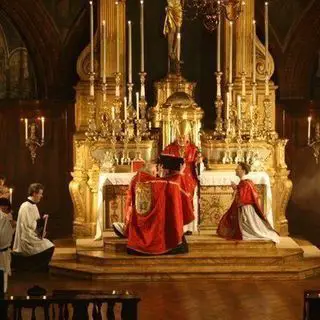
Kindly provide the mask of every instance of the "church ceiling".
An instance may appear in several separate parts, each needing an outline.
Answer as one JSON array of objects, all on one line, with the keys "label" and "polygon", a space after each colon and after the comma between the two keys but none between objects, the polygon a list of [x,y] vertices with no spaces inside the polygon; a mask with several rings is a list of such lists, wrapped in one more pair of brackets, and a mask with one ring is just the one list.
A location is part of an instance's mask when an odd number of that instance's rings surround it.
[{"label": "church ceiling", "polygon": [[295,32],[296,28],[303,17],[308,11],[315,1],[320,1],[318,0],[270,0],[270,19],[273,30],[276,37],[282,50],[285,51],[287,46]]},{"label": "church ceiling", "polygon": [[60,32],[63,40],[65,38],[69,30],[72,26],[74,22],[84,6],[89,1],[85,0],[41,0],[44,4],[47,10],[50,14],[57,28]]}]

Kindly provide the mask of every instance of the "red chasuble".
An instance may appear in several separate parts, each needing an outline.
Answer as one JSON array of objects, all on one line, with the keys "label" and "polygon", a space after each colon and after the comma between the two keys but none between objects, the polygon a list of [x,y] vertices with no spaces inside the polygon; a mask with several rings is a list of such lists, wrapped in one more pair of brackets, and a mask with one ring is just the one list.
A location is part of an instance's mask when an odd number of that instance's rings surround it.
[{"label": "red chasuble", "polygon": [[196,170],[196,166],[198,154],[199,153],[198,149],[194,144],[190,143],[186,144],[186,146],[181,146],[175,141],[167,146],[162,153],[164,155],[169,155],[179,157],[183,157],[185,162],[186,166],[182,180],[183,185],[186,190],[193,196],[196,185],[197,187],[198,180]]},{"label": "red chasuble", "polygon": [[191,198],[189,194],[181,187],[181,175],[178,174],[167,178],[157,178],[145,172],[141,171],[132,179],[128,192],[127,201],[126,231],[128,238],[128,247],[142,253],[153,254],[163,254],[175,248],[182,242],[183,232],[183,226],[194,220]]},{"label": "red chasuble", "polygon": [[252,181],[247,179],[243,179],[245,180],[241,180],[237,187],[235,198],[231,206],[228,211],[224,214],[219,223],[217,231],[217,234],[222,237],[227,239],[238,240],[242,240],[242,236],[241,231],[239,226],[238,213],[238,208],[244,205],[251,205],[254,207],[255,211],[260,218],[267,224],[270,229],[274,229],[270,225],[265,216],[262,210],[258,200],[259,196]]}]

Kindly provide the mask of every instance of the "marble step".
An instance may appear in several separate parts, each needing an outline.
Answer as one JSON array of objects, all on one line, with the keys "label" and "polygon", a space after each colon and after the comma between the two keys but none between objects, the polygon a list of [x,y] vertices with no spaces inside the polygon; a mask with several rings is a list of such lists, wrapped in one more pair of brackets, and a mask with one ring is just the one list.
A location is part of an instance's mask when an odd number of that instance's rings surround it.
[{"label": "marble step", "polygon": [[303,251],[300,249],[276,249],[263,252],[250,250],[240,249],[242,250],[233,250],[225,251],[219,250],[208,253],[206,252],[191,252],[187,254],[154,256],[135,256],[120,252],[116,253],[101,251],[81,251],[77,253],[77,261],[85,264],[113,266],[129,265],[131,266],[148,265],[152,266],[157,265],[179,265],[183,264],[188,265],[239,265],[279,265],[292,263],[303,260]]},{"label": "marble step", "polygon": [[238,280],[246,279],[273,280],[295,280],[308,278],[320,274],[320,263],[297,262],[289,265],[275,266],[263,265],[265,266],[256,266],[240,265],[234,266],[226,265],[214,266],[185,264],[177,265],[158,265],[150,266],[138,265],[114,266],[111,267],[86,264],[80,262],[66,261],[52,261],[50,265],[50,273],[53,275],[66,276],[80,279],[103,280],[132,281],[155,281],[176,280],[204,278],[205,279]]},{"label": "marble step", "polygon": [[[196,235],[192,236],[188,236],[186,237],[190,252],[205,252],[212,252],[218,250],[238,250],[243,249],[248,250],[252,249],[262,251],[266,250],[275,249],[276,245],[271,241],[256,240],[254,241],[240,241],[226,240],[219,237],[215,235]],[[127,239],[120,239],[116,237],[106,237],[103,239],[104,247],[105,251],[110,252],[126,252],[126,247]]]}]

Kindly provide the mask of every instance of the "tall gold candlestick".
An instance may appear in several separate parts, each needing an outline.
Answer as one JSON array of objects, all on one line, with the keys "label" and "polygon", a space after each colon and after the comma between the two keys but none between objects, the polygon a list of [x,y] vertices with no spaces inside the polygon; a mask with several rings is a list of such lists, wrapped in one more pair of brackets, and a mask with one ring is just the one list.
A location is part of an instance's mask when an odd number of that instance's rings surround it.
[{"label": "tall gold candlestick", "polygon": [[145,68],[144,63],[144,1],[142,0],[140,0],[140,38],[141,44],[141,72],[144,72]]},{"label": "tall gold candlestick", "polygon": [[267,0],[265,3],[265,66],[266,74],[265,91],[265,95],[268,96],[269,96],[269,84],[268,67],[268,56],[269,38],[269,13],[268,6],[269,4]]},{"label": "tall gold candlestick", "polygon": [[218,1],[219,13],[219,21],[217,33],[217,72],[221,72],[221,22],[220,1]]},{"label": "tall gold candlestick", "polygon": [[229,83],[231,83],[233,82],[232,78],[233,72],[233,23],[231,20],[229,23],[229,44],[230,42],[229,51]]},{"label": "tall gold candlestick", "polygon": [[103,83],[104,85],[106,82],[106,22],[104,19],[102,23],[102,27],[103,49],[103,59],[102,63],[103,67],[102,77]]},{"label": "tall gold candlestick", "polygon": [[116,8],[116,72],[119,73],[120,73],[120,17],[119,12],[120,8],[119,7],[120,5],[118,1],[115,2]]},{"label": "tall gold candlestick", "polygon": [[131,21],[128,21],[128,82],[131,83],[132,83],[132,28]]}]

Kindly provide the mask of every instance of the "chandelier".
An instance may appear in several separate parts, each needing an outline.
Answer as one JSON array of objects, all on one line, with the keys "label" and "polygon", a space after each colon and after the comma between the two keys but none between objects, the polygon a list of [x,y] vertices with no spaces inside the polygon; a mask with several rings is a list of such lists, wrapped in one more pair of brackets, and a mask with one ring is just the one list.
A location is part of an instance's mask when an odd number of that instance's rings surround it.
[{"label": "chandelier", "polygon": [[201,19],[205,28],[211,32],[215,30],[219,24],[220,18],[224,16],[227,20],[232,21],[237,20],[241,12],[243,1],[241,0],[184,0],[184,9],[186,17],[192,20]]}]

